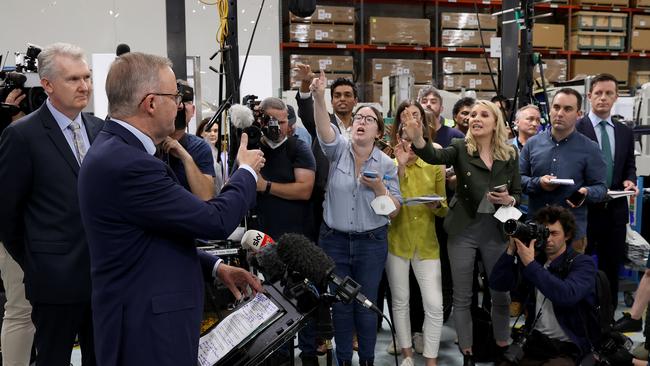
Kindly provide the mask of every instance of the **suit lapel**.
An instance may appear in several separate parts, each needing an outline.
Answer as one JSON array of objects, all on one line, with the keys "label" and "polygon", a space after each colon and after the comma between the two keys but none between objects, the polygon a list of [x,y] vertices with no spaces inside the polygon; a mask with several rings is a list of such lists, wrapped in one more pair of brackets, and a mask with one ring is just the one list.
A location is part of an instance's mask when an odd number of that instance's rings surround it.
[{"label": "suit lapel", "polygon": [[47,107],[45,102],[41,107],[38,113],[48,136],[59,152],[67,163],[72,169],[76,176],[78,174],[79,168],[79,164],[72,151],[59,126]]},{"label": "suit lapel", "polygon": [[[614,141],[615,145],[614,160],[614,167],[621,166],[623,161],[625,160],[625,156],[624,145],[621,141],[621,133],[622,125],[616,122],[614,124]],[[620,159],[621,163],[618,162]]]},{"label": "suit lapel", "polygon": [[582,133],[597,143],[598,143],[597,137],[594,130],[592,122],[589,117],[588,115],[584,117],[583,118],[580,122],[582,125]]},{"label": "suit lapel", "polygon": [[89,116],[84,113],[82,113],[82,119],[83,119],[87,134],[88,134],[89,141],[91,145],[98,134],[101,130],[103,125],[103,123],[99,123],[98,124],[97,119],[91,118]]}]

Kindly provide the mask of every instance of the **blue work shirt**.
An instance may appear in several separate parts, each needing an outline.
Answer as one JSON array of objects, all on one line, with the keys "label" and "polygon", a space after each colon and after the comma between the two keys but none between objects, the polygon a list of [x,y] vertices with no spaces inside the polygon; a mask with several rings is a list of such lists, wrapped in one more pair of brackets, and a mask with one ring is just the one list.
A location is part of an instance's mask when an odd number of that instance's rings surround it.
[{"label": "blue work shirt", "polygon": [[[368,187],[360,182],[359,178],[355,173],[355,163],[351,140],[344,138],[336,128],[332,128],[336,135],[335,140],[330,144],[325,143],[319,138],[320,145],[325,155],[330,162],[330,166],[325,196],[323,217],[326,224],[331,228],[342,232],[353,233],[366,232],[388,224],[390,219],[384,215],[377,215],[373,210],[370,204],[375,198],[375,193]],[[384,177],[384,183],[390,192],[398,201],[402,202],[397,175],[397,167],[389,156],[374,147],[370,156],[361,167],[361,171],[374,170],[378,172],[380,177]]]},{"label": "blue work shirt", "polygon": [[[531,219],[541,207],[553,204],[568,208],[566,200],[572,193],[582,187],[586,187],[588,191],[585,203],[578,208],[570,209],[576,219],[577,229],[574,239],[582,239],[586,234],[587,212],[586,203],[592,203],[599,202],[605,199],[607,190],[605,183],[605,164],[599,147],[595,142],[575,130],[567,137],[559,142],[554,139],[550,129],[541,132],[527,140],[520,154],[520,168],[522,189],[529,197],[528,215]],[[546,191],[541,188],[540,178],[545,175],[552,175],[558,178],[574,180],[574,185],[561,185],[552,191]]]}]

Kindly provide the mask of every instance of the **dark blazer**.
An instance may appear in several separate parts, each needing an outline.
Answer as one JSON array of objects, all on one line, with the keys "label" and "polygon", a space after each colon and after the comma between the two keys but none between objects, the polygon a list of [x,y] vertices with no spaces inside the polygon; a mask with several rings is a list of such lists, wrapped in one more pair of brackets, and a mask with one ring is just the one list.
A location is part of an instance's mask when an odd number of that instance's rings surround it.
[{"label": "dark blazer", "polygon": [[[30,301],[57,304],[69,304],[89,301],[91,289],[90,276],[90,263],[86,237],[82,226],[77,193],[77,180],[79,165],[59,126],[47,107],[44,103],[39,109],[7,127],[0,138],[0,180],[2,187],[0,191],[0,237],[8,251],[24,270],[26,295]],[[103,121],[90,115],[81,113],[91,144],[102,127]]]},{"label": "dark blazer", "polygon": [[449,203],[449,212],[445,219],[445,228],[449,235],[455,235],[465,229],[476,216],[477,210],[482,199],[491,188],[499,185],[506,184],[510,195],[520,202],[521,188],[518,163],[519,161],[517,152],[513,147],[514,157],[506,161],[494,160],[491,170],[487,168],[477,152],[470,156],[467,152],[465,139],[453,139],[448,147],[441,149],[434,149],[430,141],[421,149],[414,148],[414,152],[427,163],[453,165],[457,178],[455,195]]},{"label": "dark blazer", "polygon": [[[619,122],[614,122],[614,130],[615,146],[613,166],[612,184],[610,188],[613,190],[621,190],[624,188],[623,183],[626,179],[636,183],[636,169],[634,151],[634,139],[632,130],[625,125]],[[611,219],[616,220],[620,224],[624,224],[628,222],[628,209],[627,200],[622,198],[612,200],[607,203],[607,209],[611,211]],[[578,121],[576,128],[579,132],[599,144],[591,121],[587,115]]]},{"label": "dark blazer", "polygon": [[198,237],[224,239],[234,230],[248,210],[255,204],[256,184],[253,175],[243,169],[237,169],[216,199],[205,202],[200,200],[177,183],[166,164],[147,153],[141,142],[129,131],[114,121],[108,121],[84,160],[79,179],[79,195],[82,217],[86,229],[90,249],[93,290],[92,303],[97,363],[104,366],[125,365],[196,365],[203,304],[204,279],[209,279],[217,258],[196,249],[193,238]]}]

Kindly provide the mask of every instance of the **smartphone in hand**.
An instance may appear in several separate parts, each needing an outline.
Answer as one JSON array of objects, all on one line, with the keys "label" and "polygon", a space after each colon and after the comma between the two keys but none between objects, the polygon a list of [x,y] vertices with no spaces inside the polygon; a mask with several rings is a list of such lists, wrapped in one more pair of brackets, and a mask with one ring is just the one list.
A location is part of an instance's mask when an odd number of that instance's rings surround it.
[{"label": "smartphone in hand", "polygon": [[377,171],[367,170],[362,172],[362,175],[368,178],[376,178],[378,177],[378,173]]},{"label": "smartphone in hand", "polygon": [[494,192],[500,192],[498,193],[505,192],[507,189],[507,184],[504,184],[493,187],[492,190]]},{"label": "smartphone in hand", "polygon": [[568,201],[572,203],[576,207],[581,205],[587,196],[578,190],[575,190],[567,199]]}]

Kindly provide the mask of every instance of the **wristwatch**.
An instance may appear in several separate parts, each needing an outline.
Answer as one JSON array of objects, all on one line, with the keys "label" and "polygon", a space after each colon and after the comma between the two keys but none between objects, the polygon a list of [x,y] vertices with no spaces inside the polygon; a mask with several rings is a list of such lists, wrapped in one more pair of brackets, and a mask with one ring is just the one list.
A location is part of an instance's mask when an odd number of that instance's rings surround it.
[{"label": "wristwatch", "polygon": [[264,192],[266,195],[270,194],[270,191],[272,183],[269,179],[266,184],[266,188]]}]

